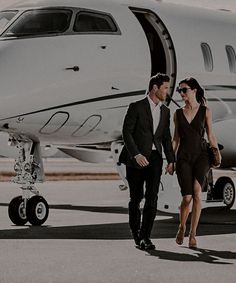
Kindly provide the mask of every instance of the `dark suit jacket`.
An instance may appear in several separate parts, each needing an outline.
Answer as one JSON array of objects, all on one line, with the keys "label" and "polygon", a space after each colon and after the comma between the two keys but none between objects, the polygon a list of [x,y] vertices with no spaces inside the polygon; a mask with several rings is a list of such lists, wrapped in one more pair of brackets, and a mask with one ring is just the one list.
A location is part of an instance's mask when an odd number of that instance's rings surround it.
[{"label": "dark suit jacket", "polygon": [[120,155],[119,162],[127,165],[133,167],[139,167],[139,166],[133,157],[140,153],[149,159],[152,151],[152,144],[154,143],[156,148],[162,157],[162,145],[168,163],[174,162],[175,159],[174,154],[172,147],[170,131],[170,112],[168,107],[164,105],[161,106],[160,121],[155,133],[153,135],[153,120],[149,102],[147,98],[138,101],[130,104],[126,115],[124,120],[123,129],[123,137],[125,145],[122,150]]}]

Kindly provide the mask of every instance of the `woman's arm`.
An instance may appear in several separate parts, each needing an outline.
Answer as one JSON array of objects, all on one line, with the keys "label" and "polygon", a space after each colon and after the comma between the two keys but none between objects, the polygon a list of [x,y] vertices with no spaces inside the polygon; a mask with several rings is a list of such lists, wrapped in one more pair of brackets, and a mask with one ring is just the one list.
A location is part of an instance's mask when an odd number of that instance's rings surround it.
[{"label": "woman's arm", "polygon": [[174,114],[174,135],[172,141],[172,145],[174,153],[176,154],[177,150],[178,150],[179,144],[180,139],[178,131],[178,125],[176,117],[176,111]]},{"label": "woman's arm", "polygon": [[212,125],[212,114],[210,109],[208,108],[206,108],[206,129],[208,140],[211,146],[217,148],[218,150],[218,147],[217,140],[213,132]]},{"label": "woman's arm", "polygon": [[214,147],[218,149],[219,154],[220,158],[220,163],[222,158],[218,147],[218,145],[217,140],[213,132],[212,125],[212,114],[210,109],[208,108],[206,108],[206,130],[208,138],[209,144],[210,142],[211,147]]}]

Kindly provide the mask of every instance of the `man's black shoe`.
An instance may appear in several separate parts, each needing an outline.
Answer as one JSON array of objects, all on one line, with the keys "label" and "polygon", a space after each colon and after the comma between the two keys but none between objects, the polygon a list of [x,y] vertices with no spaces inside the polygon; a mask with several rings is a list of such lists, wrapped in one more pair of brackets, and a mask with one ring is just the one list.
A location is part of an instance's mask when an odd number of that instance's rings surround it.
[{"label": "man's black shoe", "polygon": [[135,243],[135,245],[139,247],[140,243],[140,239],[141,240],[139,236],[139,232],[131,232],[133,238]]},{"label": "man's black shoe", "polygon": [[155,246],[151,241],[150,239],[142,239],[140,242],[140,249],[145,250],[155,250]]},{"label": "man's black shoe", "polygon": [[140,240],[141,240],[138,233],[132,233],[133,238],[136,245],[136,246],[140,246]]}]

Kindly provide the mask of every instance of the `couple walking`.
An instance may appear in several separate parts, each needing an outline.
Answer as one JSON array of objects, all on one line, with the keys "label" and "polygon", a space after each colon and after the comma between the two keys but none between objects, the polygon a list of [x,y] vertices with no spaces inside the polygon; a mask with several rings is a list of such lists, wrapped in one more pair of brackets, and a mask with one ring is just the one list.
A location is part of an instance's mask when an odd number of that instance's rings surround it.
[{"label": "couple walking", "polygon": [[[155,249],[155,245],[151,242],[151,232],[157,209],[158,193],[163,164],[162,149],[163,148],[168,164],[165,169],[168,174],[173,175],[176,161],[176,172],[181,190],[182,200],[180,207],[180,222],[176,238],[176,243],[181,245],[184,239],[190,203],[193,201],[189,239],[189,247],[197,247],[197,242],[195,237],[201,211],[201,189],[203,185],[205,177],[210,167],[208,158],[207,149],[203,145],[205,130],[210,144],[214,147],[218,148],[217,142],[212,130],[212,119],[210,109],[205,106],[205,101],[204,92],[197,81],[193,78],[189,78],[181,81],[177,90],[180,94],[185,104],[183,108],[177,110],[174,114],[174,122],[175,126],[173,139],[172,141],[170,130],[170,112],[168,108],[164,103],[169,90],[169,83],[170,79],[167,75],[159,73],[150,79],[149,86],[149,91],[147,97],[139,101],[130,104],[124,120],[123,129],[123,137],[125,145],[120,156],[120,162],[126,164],[126,176],[129,186],[130,193],[129,210],[129,225],[136,245],[142,249],[147,250],[151,250]],[[143,198],[145,198],[143,212],[141,216],[140,204]]]}]

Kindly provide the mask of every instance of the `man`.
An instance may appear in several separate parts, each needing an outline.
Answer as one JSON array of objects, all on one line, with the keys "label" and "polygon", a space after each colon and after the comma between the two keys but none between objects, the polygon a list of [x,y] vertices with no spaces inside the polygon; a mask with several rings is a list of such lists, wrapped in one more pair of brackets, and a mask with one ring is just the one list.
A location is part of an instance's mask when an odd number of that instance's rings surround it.
[{"label": "man", "polygon": [[[156,249],[150,238],[151,232],[157,209],[158,192],[163,163],[162,152],[163,147],[168,164],[165,171],[173,175],[173,169],[174,155],[172,147],[170,131],[170,110],[163,104],[168,93],[170,80],[167,75],[159,73],[150,79],[149,86],[149,92],[146,98],[130,104],[124,120],[123,129],[123,137],[125,145],[121,153],[119,162],[126,164],[126,176],[129,186],[130,191],[129,214],[129,225],[136,245],[142,249],[149,250]],[[140,203],[145,195],[145,199],[142,221],[141,225],[141,218]],[[144,195],[144,181],[146,184],[146,190]]]}]

